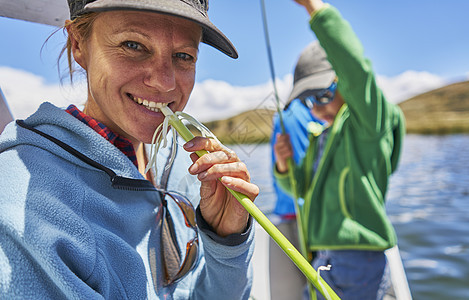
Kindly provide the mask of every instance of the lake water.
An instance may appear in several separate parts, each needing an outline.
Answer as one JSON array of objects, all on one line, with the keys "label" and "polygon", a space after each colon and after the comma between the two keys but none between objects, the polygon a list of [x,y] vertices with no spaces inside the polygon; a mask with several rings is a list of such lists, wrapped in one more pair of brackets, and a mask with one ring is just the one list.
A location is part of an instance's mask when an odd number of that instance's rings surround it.
[{"label": "lake water", "polygon": [[[398,170],[391,178],[387,199],[387,210],[398,236],[400,250],[413,298],[417,300],[469,299],[469,135],[426,136],[420,135],[407,135],[404,145],[403,152]],[[256,201],[259,208],[267,214],[272,211],[275,200],[270,172],[270,147],[267,143],[259,145],[240,145],[232,147],[248,166],[253,180],[262,190]]]}]

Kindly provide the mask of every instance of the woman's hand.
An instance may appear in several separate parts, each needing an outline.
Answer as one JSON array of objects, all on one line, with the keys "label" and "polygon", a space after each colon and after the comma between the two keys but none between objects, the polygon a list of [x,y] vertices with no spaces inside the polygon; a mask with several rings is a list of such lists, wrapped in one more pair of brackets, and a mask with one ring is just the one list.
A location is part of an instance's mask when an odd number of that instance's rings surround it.
[{"label": "woman's hand", "polygon": [[235,233],[241,233],[245,231],[247,225],[249,214],[233,195],[224,186],[248,196],[253,202],[259,193],[259,188],[250,182],[250,176],[245,164],[241,162],[236,153],[220,145],[216,140],[202,137],[196,137],[184,145],[185,150],[191,152],[202,150],[210,152],[199,158],[196,153],[191,153],[191,158],[194,163],[189,169],[190,174],[196,175],[201,182],[200,196],[201,196],[200,206],[201,212],[205,220],[219,236],[225,236]]},{"label": "woman's hand", "polygon": [[287,160],[293,156],[293,152],[291,144],[289,134],[280,134],[279,132],[276,136],[276,140],[273,148],[274,150],[274,154],[276,161],[276,168],[279,173],[284,173],[288,171],[288,167]]}]

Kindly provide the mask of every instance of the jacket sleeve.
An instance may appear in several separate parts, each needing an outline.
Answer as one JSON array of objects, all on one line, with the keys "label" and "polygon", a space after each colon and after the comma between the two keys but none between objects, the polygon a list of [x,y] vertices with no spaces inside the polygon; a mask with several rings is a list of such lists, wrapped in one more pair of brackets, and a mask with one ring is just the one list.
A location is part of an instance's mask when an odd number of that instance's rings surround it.
[{"label": "jacket sleeve", "polygon": [[386,101],[382,91],[378,86],[372,69],[372,65],[370,60],[364,57],[364,51],[361,43],[348,22],[344,20],[337,9],[329,5],[327,7],[319,11],[313,17],[310,22],[311,28],[315,33],[321,45],[325,49],[328,58],[339,79],[338,84],[338,89],[349,108],[351,113],[350,117],[352,125],[363,131],[368,136],[373,136],[389,128],[389,119],[395,116],[399,109],[394,105]]},{"label": "jacket sleeve", "polygon": [[[302,197],[313,176],[309,167],[313,162],[312,151],[311,147],[314,147],[312,140],[313,137],[308,129],[309,124],[319,122],[303,104],[298,99],[294,99],[290,104],[287,110],[283,110],[283,120],[286,132],[290,135],[290,139],[294,152],[293,156],[294,160],[294,176],[297,190],[295,195]],[[291,185],[291,180],[288,173],[281,174],[276,171],[274,155],[272,150],[272,171],[276,185],[283,191],[294,197]],[[273,148],[275,132],[280,132],[279,123],[275,122],[274,134],[271,143]],[[287,201],[291,204],[292,208],[291,212],[293,213],[295,208],[292,198]]]},{"label": "jacket sleeve", "polygon": [[286,173],[279,173],[277,170],[275,165],[273,165],[272,170],[274,177],[275,180],[279,187],[285,192],[291,196],[293,196],[292,186],[291,188],[291,186],[288,172]]},{"label": "jacket sleeve", "polygon": [[244,242],[234,245],[229,245],[223,244],[213,238],[203,230],[199,230],[203,244],[203,250],[204,254],[195,271],[197,279],[192,289],[193,293],[192,299],[201,299],[214,300],[219,299],[223,295],[223,299],[249,299],[252,283],[252,264],[251,260],[254,249],[254,230],[251,221],[250,225],[246,232],[247,237],[243,237]]}]

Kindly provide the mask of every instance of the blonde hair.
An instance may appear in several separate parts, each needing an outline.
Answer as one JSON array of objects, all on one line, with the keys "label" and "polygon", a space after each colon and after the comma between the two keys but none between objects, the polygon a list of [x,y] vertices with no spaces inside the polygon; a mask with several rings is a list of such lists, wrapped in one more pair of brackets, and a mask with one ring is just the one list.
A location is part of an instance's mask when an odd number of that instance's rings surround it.
[{"label": "blonde hair", "polygon": [[[63,30],[65,34],[68,28],[70,34],[74,34],[76,39],[80,39],[86,41],[90,36],[92,32],[93,25],[96,18],[99,13],[92,12],[80,16],[69,22],[64,25]],[[68,35],[66,43],[62,49],[59,55],[58,61],[58,65],[60,65],[60,61],[65,52],[66,54],[67,52],[68,72],[71,82],[73,82],[73,74],[77,71],[74,67],[74,61],[72,53],[72,47],[70,35]],[[60,74],[60,68],[59,71]]]}]

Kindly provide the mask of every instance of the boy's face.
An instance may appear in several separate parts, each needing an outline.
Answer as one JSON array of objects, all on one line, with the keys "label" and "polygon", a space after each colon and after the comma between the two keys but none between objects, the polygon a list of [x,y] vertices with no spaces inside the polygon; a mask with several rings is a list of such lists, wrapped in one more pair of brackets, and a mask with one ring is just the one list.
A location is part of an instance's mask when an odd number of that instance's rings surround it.
[{"label": "boy's face", "polygon": [[315,117],[325,121],[330,124],[332,124],[337,114],[344,103],[344,101],[342,97],[338,91],[336,91],[335,94],[333,101],[329,103],[322,105],[317,105],[315,104],[312,109],[312,113]]}]

